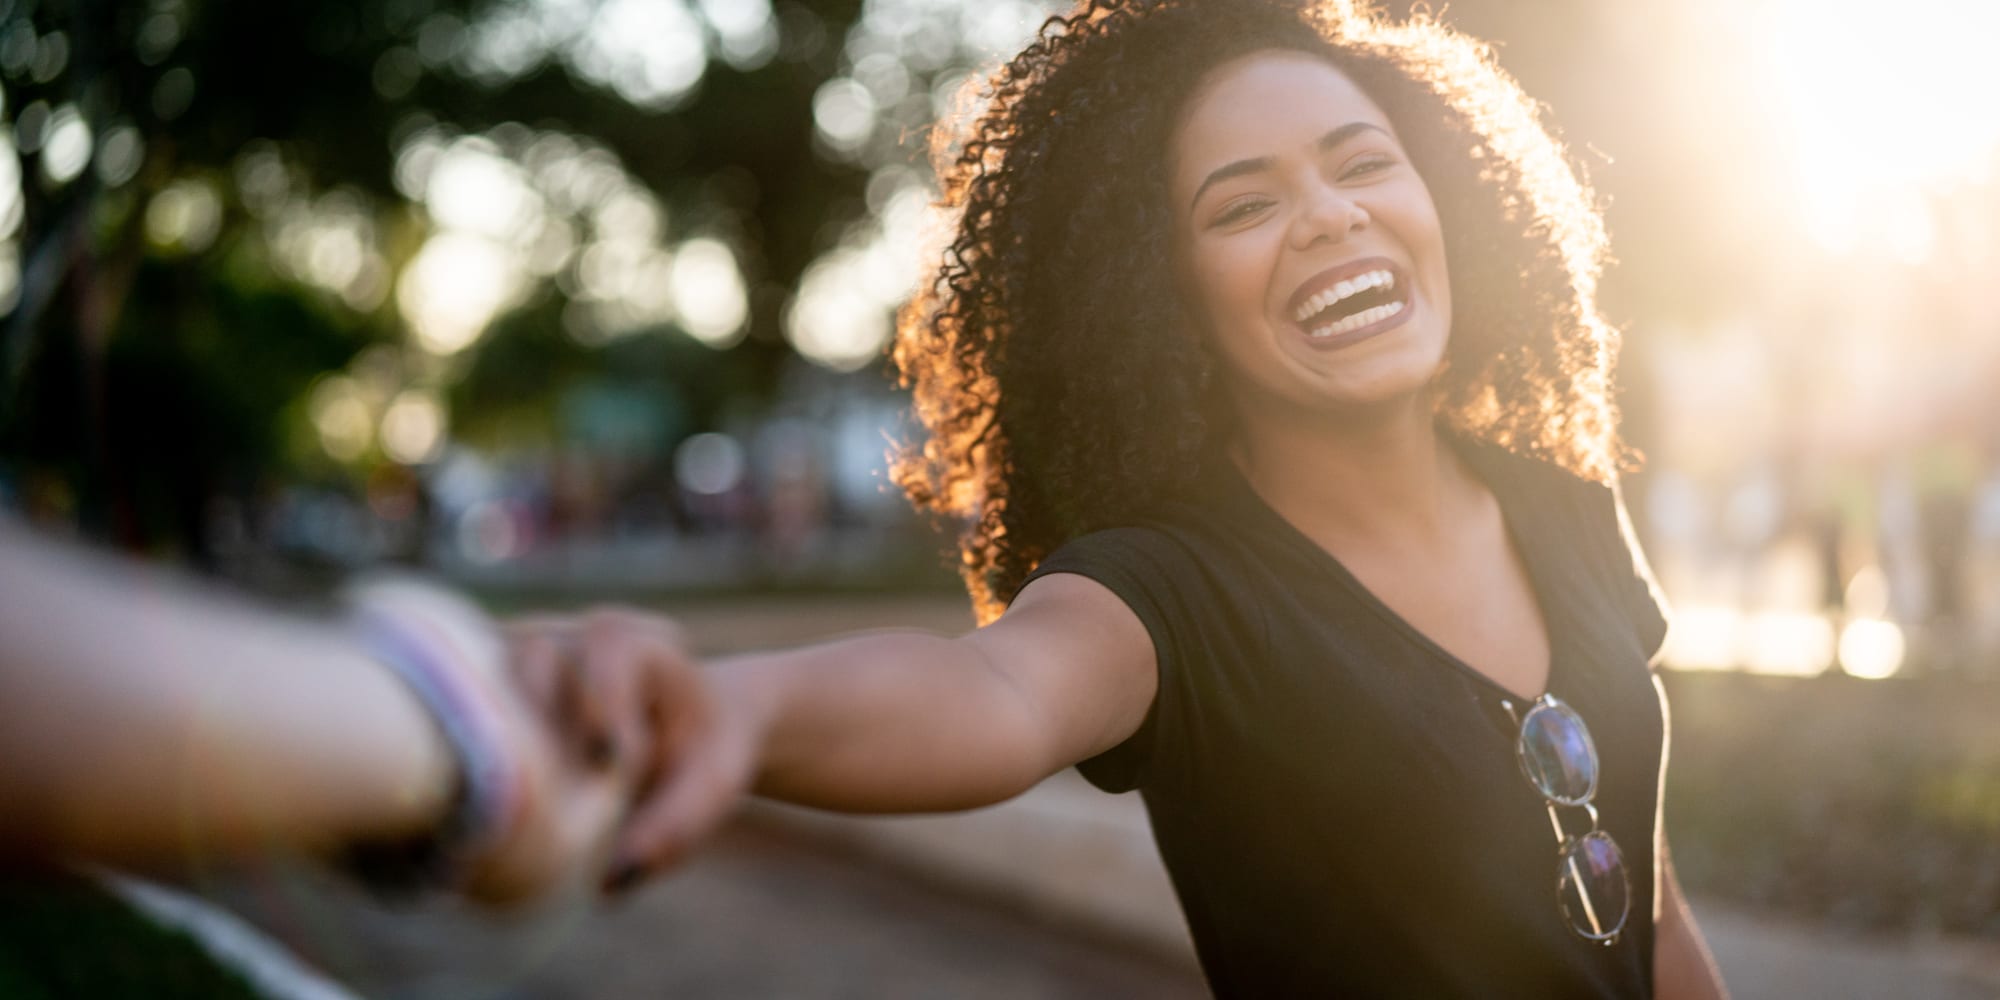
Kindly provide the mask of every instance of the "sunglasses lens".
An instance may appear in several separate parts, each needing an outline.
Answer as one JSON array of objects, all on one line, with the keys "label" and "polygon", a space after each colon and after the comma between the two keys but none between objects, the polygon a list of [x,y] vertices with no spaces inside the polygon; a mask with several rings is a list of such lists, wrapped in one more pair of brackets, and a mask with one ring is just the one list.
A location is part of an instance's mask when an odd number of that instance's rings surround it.
[{"label": "sunglasses lens", "polygon": [[1523,720],[1519,749],[1522,764],[1531,782],[1548,798],[1566,805],[1577,805],[1588,801],[1594,793],[1598,777],[1598,761],[1592,740],[1580,716],[1562,702],[1550,700],[1536,705]]},{"label": "sunglasses lens", "polygon": [[1591,940],[1610,941],[1622,930],[1629,909],[1629,884],[1621,853],[1607,833],[1596,831],[1569,842],[1562,851],[1558,887],[1563,912],[1573,931]]}]

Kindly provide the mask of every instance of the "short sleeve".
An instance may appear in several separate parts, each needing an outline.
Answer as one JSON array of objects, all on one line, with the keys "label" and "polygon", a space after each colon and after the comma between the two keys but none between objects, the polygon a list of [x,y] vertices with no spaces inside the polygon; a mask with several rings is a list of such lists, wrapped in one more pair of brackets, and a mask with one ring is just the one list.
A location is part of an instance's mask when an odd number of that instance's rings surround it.
[{"label": "short sleeve", "polygon": [[1076,765],[1081,775],[1106,792],[1124,792],[1145,784],[1161,734],[1180,714],[1179,687],[1186,644],[1183,632],[1190,617],[1186,612],[1187,554],[1172,538],[1152,529],[1132,527],[1102,530],[1071,540],[1042,562],[1021,584],[1059,572],[1086,576],[1107,588],[1137,615],[1152,640],[1159,677],[1155,697],[1138,729],[1123,742]]},{"label": "short sleeve", "polygon": [[1551,543],[1572,549],[1589,565],[1582,569],[1614,602],[1610,609],[1630,625],[1632,635],[1647,661],[1656,665],[1670,622],[1666,604],[1634,531],[1617,480],[1607,485],[1537,459],[1517,455],[1490,444],[1472,442],[1466,453],[1488,477],[1490,487],[1521,491],[1517,495],[1546,511],[1534,519]]},{"label": "short sleeve", "polygon": [[1629,618],[1634,624],[1643,650],[1650,663],[1657,661],[1669,627],[1667,604],[1640,545],[1622,494],[1622,489],[1616,484],[1609,490],[1616,535],[1611,555],[1620,595]]}]

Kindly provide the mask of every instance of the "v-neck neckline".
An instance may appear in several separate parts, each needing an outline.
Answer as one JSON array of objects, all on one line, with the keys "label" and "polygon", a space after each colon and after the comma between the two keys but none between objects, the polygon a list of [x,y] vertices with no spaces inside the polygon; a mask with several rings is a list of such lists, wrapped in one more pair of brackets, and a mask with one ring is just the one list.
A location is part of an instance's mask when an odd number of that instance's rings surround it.
[{"label": "v-neck neckline", "polygon": [[1526,574],[1545,635],[1549,656],[1541,691],[1525,696],[1450,651],[1386,603],[1331,552],[1303,532],[1268,503],[1230,459],[1217,456],[1218,474],[1237,497],[1335,578],[1367,608],[1421,648],[1509,701],[1530,704],[1555,691],[1559,668],[1565,659],[1559,638],[1564,631],[1557,622],[1561,613],[1543,562],[1527,535],[1523,520],[1528,513],[1514,497],[1512,484],[1496,485],[1495,462],[1511,457],[1487,453],[1499,447],[1463,437],[1440,425],[1439,436],[1481,480],[1499,508],[1506,538]]}]

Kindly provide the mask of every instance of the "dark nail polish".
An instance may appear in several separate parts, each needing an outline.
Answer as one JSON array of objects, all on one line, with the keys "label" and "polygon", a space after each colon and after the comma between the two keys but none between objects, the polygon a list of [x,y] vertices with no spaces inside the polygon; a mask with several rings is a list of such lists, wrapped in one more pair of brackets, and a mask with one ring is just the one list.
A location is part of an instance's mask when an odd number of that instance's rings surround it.
[{"label": "dark nail polish", "polygon": [[613,865],[603,882],[603,890],[608,894],[620,894],[628,890],[639,881],[643,874],[642,867],[632,862],[624,861]]},{"label": "dark nail polish", "polygon": [[596,734],[587,739],[584,749],[587,763],[594,768],[607,769],[615,762],[616,754],[615,744],[609,737],[602,734]]}]

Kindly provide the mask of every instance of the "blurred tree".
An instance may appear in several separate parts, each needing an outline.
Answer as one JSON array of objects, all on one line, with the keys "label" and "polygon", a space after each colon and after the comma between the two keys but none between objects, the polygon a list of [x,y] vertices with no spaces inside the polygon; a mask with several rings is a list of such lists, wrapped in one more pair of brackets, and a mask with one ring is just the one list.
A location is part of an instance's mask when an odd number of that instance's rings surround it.
[{"label": "blurred tree", "polygon": [[[842,67],[841,41],[860,13],[859,0],[801,6],[659,0],[390,0],[298,4],[216,0],[0,0],[0,109],[10,126],[0,144],[0,306],[10,311],[0,329],[0,480],[59,483],[86,522],[129,543],[168,539],[197,544],[203,499],[268,473],[291,474],[329,457],[287,448],[279,416],[340,431],[345,397],[314,382],[354,365],[339,384],[378,420],[412,389],[459,404],[452,423],[474,433],[617,366],[616,339],[648,330],[685,344],[643,375],[680,384],[696,424],[711,419],[719,392],[766,392],[789,351],[779,329],[784,291],[861,211],[865,166],[814,151],[814,93]],[[398,450],[364,427],[327,451],[357,470]]]},{"label": "blurred tree", "polygon": [[[362,475],[382,460],[421,465],[445,441],[494,442],[559,434],[567,394],[650,384],[671,398],[677,434],[717,427],[724,412],[771,393],[796,352],[839,371],[875,364],[891,307],[910,288],[926,178],[918,146],[969,70],[1016,46],[1058,0],[376,0],[279,4],[231,0],[0,0],[0,442],[0,490],[80,503],[85,520],[133,541],[190,536],[202,493],[244,488],[260,473]],[[1463,0],[1450,19],[1497,44],[1503,63],[1544,100],[1606,199],[1621,261],[1605,285],[1614,317],[1640,331],[1737,309],[1754,261],[1772,257],[1778,226],[1692,234],[1686,219],[1728,217],[1773,193],[1702,152],[1737,143],[1754,119],[1709,113],[1735,78],[1680,71],[1702,22],[1670,11],[1555,0],[1523,5]]]}]

